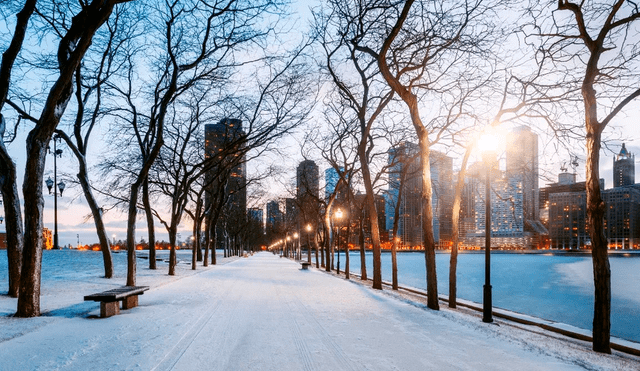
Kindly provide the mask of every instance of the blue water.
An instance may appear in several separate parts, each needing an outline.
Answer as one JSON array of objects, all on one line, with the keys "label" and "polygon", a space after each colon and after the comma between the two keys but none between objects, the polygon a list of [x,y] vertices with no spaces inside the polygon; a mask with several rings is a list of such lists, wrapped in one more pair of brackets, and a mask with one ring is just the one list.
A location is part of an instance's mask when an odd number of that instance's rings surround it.
[{"label": "blue water", "polygon": [[[592,264],[590,255],[512,254],[491,254],[491,281],[494,306],[545,319],[564,323],[591,330],[593,315],[593,285]],[[640,253],[628,256],[610,255],[612,293],[611,330],[612,336],[640,342]],[[484,254],[473,254],[467,253],[458,255],[457,280],[457,294],[459,298],[481,303],[484,280]],[[398,253],[398,279],[400,284],[426,290],[425,262],[423,253]],[[439,294],[448,295],[450,253],[438,253],[436,259]],[[383,280],[391,282],[391,257],[389,253],[382,253],[382,270]],[[360,257],[358,252],[350,252],[350,272],[360,273]],[[366,253],[367,275],[372,276],[372,253]],[[340,264],[344,270],[345,256],[341,253]]]}]

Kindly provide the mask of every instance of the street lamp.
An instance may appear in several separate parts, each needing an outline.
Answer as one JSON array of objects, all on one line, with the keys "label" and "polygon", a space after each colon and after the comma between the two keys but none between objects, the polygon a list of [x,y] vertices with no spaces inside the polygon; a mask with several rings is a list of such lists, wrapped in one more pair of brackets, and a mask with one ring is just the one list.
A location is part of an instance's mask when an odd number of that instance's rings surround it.
[{"label": "street lamp", "polygon": [[496,160],[496,149],[498,142],[497,136],[490,132],[486,132],[480,137],[479,146],[481,151],[486,173],[485,184],[485,283],[483,287],[483,316],[482,321],[486,323],[493,323],[492,312],[492,288],[490,280],[491,222],[491,203],[490,199],[491,191],[491,172]]},{"label": "street lamp", "polygon": [[336,236],[337,258],[337,273],[340,274],[340,239],[339,234],[340,230],[339,221],[343,218],[343,213],[342,211],[339,207],[336,211],[335,215],[336,221],[336,227],[337,231]]},{"label": "street lamp", "polygon": [[305,228],[307,232],[307,245],[308,259],[308,263],[311,263],[311,249],[310,236],[312,229],[312,228],[311,224],[307,224]]},{"label": "street lamp", "polygon": [[296,232],[294,232],[293,238],[295,239],[294,243],[295,249],[295,255],[297,260],[300,260],[301,258],[300,246],[299,241],[299,234]]},{"label": "street lamp", "polygon": [[[54,158],[54,178],[53,180],[49,177],[45,182],[50,195],[53,189],[56,184],[61,196],[65,187],[65,183],[61,181],[58,184],[57,179],[57,157],[61,157],[62,153],[62,149],[57,149],[57,142],[61,138],[57,135],[53,135],[53,142],[54,148],[53,152]],[[57,202],[58,192],[54,188],[54,234],[53,249],[59,249],[58,241],[57,210]]]}]

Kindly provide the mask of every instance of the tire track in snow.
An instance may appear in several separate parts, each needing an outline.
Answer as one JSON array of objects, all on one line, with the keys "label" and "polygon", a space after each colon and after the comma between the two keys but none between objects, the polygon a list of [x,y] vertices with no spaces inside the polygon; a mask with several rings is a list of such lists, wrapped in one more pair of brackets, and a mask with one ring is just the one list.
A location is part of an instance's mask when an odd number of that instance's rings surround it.
[{"label": "tire track in snow", "polygon": [[293,300],[286,302],[291,305],[292,313],[296,313],[301,314],[310,325],[311,328],[329,351],[334,356],[334,360],[337,362],[341,369],[355,371],[360,369],[359,367],[355,367],[345,352],[343,351],[341,346],[334,341],[332,337],[312,313],[310,309],[303,303],[295,292],[292,292],[290,296]]},{"label": "tire track in snow", "polygon": [[156,371],[172,370],[202,331],[221,306],[222,303],[227,302],[227,299],[235,287],[235,285],[229,285],[221,296],[215,299],[215,305],[208,310],[204,311],[203,313],[183,335],[180,339],[158,364],[150,370],[152,371]]},{"label": "tire track in snow", "polygon": [[[311,354],[308,347],[301,330],[297,315],[292,315],[292,321],[288,321],[287,323],[291,324],[292,333],[294,338],[296,349],[299,355],[302,362],[303,369],[307,371],[314,371],[315,368],[311,359]],[[294,305],[290,300],[284,300],[289,308],[291,313],[296,313]],[[275,286],[277,299],[281,298],[279,286]]]}]

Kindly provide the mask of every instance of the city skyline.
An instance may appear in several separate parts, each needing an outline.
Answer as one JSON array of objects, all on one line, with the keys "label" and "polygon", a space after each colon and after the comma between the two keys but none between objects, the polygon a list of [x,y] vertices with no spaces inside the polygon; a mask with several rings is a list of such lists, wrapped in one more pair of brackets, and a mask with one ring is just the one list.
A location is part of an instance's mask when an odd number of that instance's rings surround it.
[{"label": "city skyline", "polygon": [[[77,194],[79,188],[75,189],[65,180],[68,186],[63,196],[58,199],[59,222],[58,222],[60,245],[66,246],[71,245],[75,247],[79,238],[82,245],[97,243],[97,236],[92,221],[84,222],[84,215],[89,214],[89,209],[82,197]],[[126,213],[111,209],[105,216],[105,225],[110,239],[115,235],[117,240],[124,240],[126,232]],[[601,177],[604,181],[605,189],[613,188],[613,161],[618,155],[617,151],[614,155],[601,157]],[[52,195],[45,194],[44,223],[45,227],[53,231],[53,202]],[[62,162],[59,158],[58,169],[59,173],[69,173],[64,169],[74,168],[73,162],[64,151]],[[146,222],[139,219],[136,223],[137,240],[146,239]],[[183,241],[191,235],[191,225],[183,222],[180,226],[180,234]],[[168,241],[168,236],[161,224],[156,224],[158,240]],[[640,146],[636,147],[625,141],[625,148],[631,153],[640,153]],[[576,176],[577,183],[584,178],[584,166],[578,166]],[[541,188],[554,182],[547,177],[540,176]],[[555,177],[561,172],[561,168],[564,163],[569,163],[571,159],[567,159],[556,166]],[[269,199],[265,198],[260,204],[250,206],[265,208]],[[611,144],[610,149],[619,151],[622,145],[621,141],[617,146]],[[47,170],[51,165],[53,159],[47,156]],[[289,168],[291,173],[295,173],[297,162]],[[640,167],[640,158],[635,156],[636,167]],[[286,198],[286,192],[276,196]],[[0,232],[4,232],[4,222],[0,227]],[[454,172],[458,172],[455,168],[456,158],[454,158]],[[324,165],[320,168],[327,170],[328,166]],[[325,189],[323,184],[320,189]],[[64,146],[63,151],[68,149]],[[249,162],[248,168],[252,167]],[[68,179],[67,175],[64,179]]]}]

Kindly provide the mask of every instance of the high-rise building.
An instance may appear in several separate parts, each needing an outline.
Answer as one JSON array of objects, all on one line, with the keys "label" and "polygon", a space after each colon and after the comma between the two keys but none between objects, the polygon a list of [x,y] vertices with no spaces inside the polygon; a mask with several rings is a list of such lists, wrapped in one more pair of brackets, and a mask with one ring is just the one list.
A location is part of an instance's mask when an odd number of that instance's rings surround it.
[{"label": "high-rise building", "polygon": [[[315,162],[311,160],[305,160],[300,162],[297,168],[296,175],[297,186],[296,199],[298,205],[296,219],[299,217],[305,220],[296,220],[297,223],[305,223],[311,220],[317,219],[319,210],[319,169]],[[289,213],[289,208],[287,204],[287,213]]]},{"label": "high-rise building", "polygon": [[[216,124],[205,124],[205,157],[213,160],[215,164],[207,173],[205,177],[206,185],[209,189],[204,199],[207,204],[216,199],[227,199],[224,208],[224,218],[218,221],[217,227],[217,237],[222,239],[225,231],[231,228],[243,226],[246,221],[246,163],[244,155],[237,156],[242,153],[244,133],[241,120],[225,118],[221,120]],[[218,192],[224,192],[225,198],[215,197]]]},{"label": "high-rise building", "polygon": [[249,208],[248,212],[249,218],[253,223],[259,227],[259,231],[260,233],[264,233],[263,213],[263,209],[261,208]]},{"label": "high-rise building", "polygon": [[[563,172],[558,175],[558,182],[549,184],[545,187],[540,188],[539,197],[539,209],[540,221],[549,231],[550,238],[553,238],[550,223],[552,213],[556,219],[558,214],[553,214],[554,212],[551,207],[551,195],[559,193],[586,193],[586,182],[576,182],[576,174],[574,173]],[[601,188],[604,189],[604,180],[601,179]]]},{"label": "high-rise building", "polygon": [[285,229],[288,231],[293,231],[299,229],[298,226],[299,208],[297,203],[297,199],[291,198],[285,198]]},{"label": "high-rise building", "polygon": [[[325,200],[328,200],[329,198],[334,192],[338,184],[340,177],[339,171],[344,172],[344,170],[341,166],[338,171],[332,167],[325,169]],[[336,196],[336,200],[339,204],[343,203],[347,196],[347,191],[346,186],[342,186],[338,191]]]},{"label": "high-rise building", "polygon": [[522,187],[524,219],[530,221],[539,221],[539,213],[538,150],[538,136],[527,126],[521,126],[514,129],[507,137],[506,160],[506,167],[507,177],[512,178],[517,178],[521,181]]},{"label": "high-rise building", "polygon": [[267,203],[266,212],[267,212],[266,219],[266,230],[267,238],[269,242],[273,242],[274,239],[281,238],[281,234],[283,231],[284,218],[278,201],[272,200]]},{"label": "high-rise building", "polygon": [[[396,148],[390,149],[388,153],[389,173],[389,184],[386,203],[386,227],[388,231],[392,231],[396,204],[399,198],[401,179],[404,173],[405,178],[402,190],[402,196],[399,201],[400,205],[398,225],[398,236],[404,245],[415,246],[422,245],[423,240],[422,223],[422,177],[418,144],[406,142]],[[430,154],[430,165],[432,185],[433,230],[436,243],[450,240],[452,236],[452,223],[451,219],[453,199],[452,171],[452,158],[433,150]]]},{"label": "high-rise building", "polygon": [[548,203],[548,210],[549,216],[548,220],[549,242],[551,248],[562,249],[579,249],[584,247],[590,243],[586,212],[586,190],[571,192],[555,192],[549,194]]},{"label": "high-rise building", "polygon": [[[517,238],[522,237],[524,233],[523,197],[522,182],[518,177],[509,177],[504,174],[491,180],[491,198],[490,202],[491,210],[491,231],[493,237],[500,237]],[[475,197],[475,203],[474,207],[475,215],[475,236],[484,236],[486,223],[485,186],[484,178],[478,182],[476,187],[479,197]]]},{"label": "high-rise building", "polygon": [[318,199],[319,197],[319,168],[313,160],[305,160],[300,162],[297,168],[296,176],[297,182],[297,197],[300,198],[306,195],[310,195]]},{"label": "high-rise building", "polygon": [[613,163],[613,183],[614,187],[619,187],[633,185],[635,184],[635,156],[627,151],[624,142],[619,154],[614,158]]},{"label": "high-rise building", "polygon": [[605,221],[605,234],[608,240],[609,247],[613,249],[637,249],[640,244],[640,187],[630,185],[628,186],[619,186],[602,192],[602,197],[606,206]]}]

